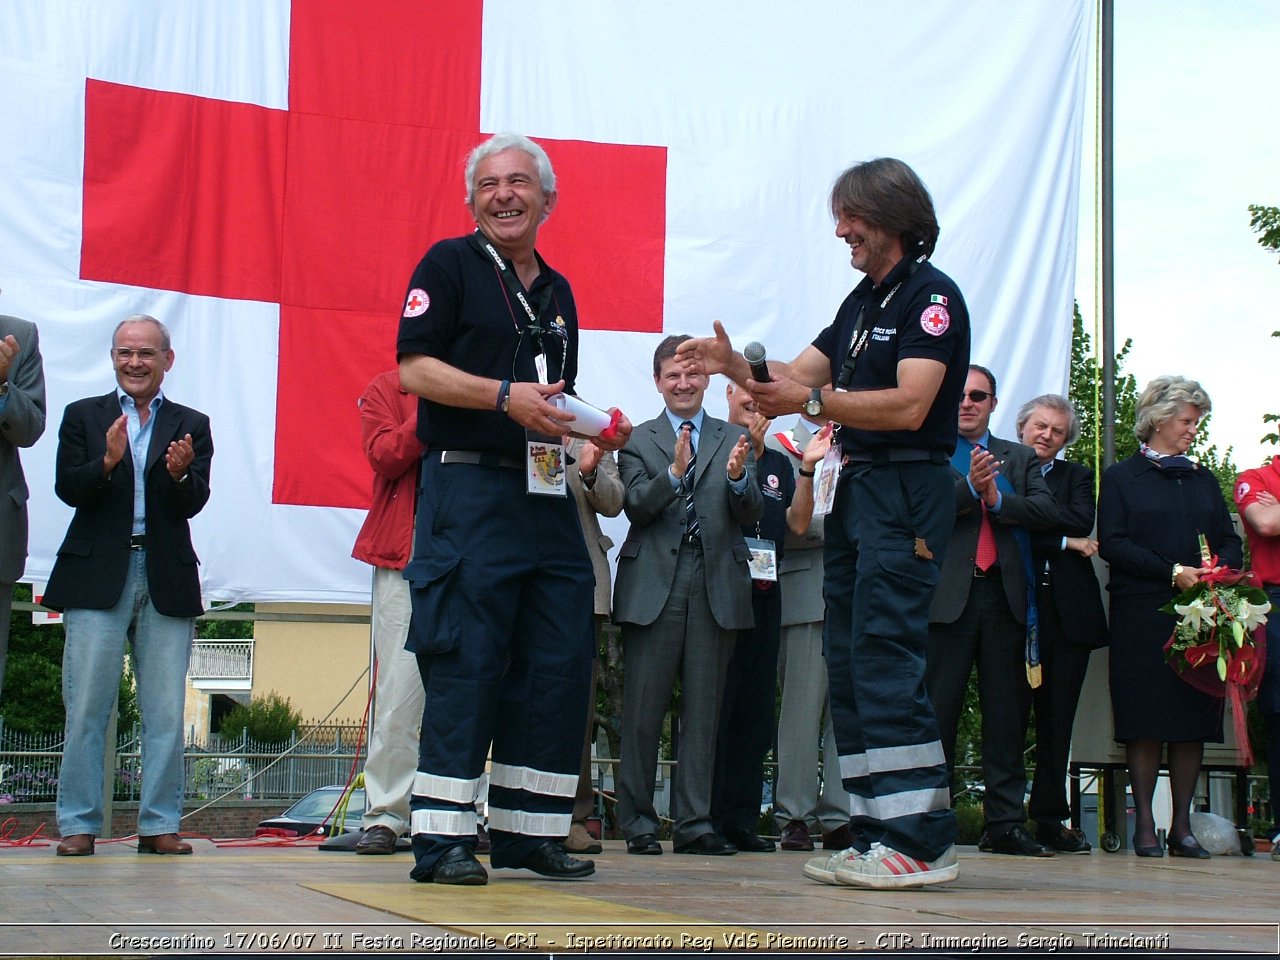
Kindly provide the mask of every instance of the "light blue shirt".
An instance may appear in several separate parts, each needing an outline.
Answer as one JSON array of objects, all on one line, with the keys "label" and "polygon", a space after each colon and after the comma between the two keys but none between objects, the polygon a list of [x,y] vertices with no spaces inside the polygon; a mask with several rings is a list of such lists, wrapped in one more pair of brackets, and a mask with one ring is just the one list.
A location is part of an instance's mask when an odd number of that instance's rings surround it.
[{"label": "light blue shirt", "polygon": [[[978,441],[969,441],[965,438],[959,438],[970,443],[974,446],[980,446],[985,449],[989,449],[990,434],[988,429]],[[992,513],[999,513],[1003,502],[1003,493],[998,489],[997,492],[997,500],[994,506],[987,508]],[[981,499],[976,490],[966,476],[966,482],[972,495],[975,500]]]},{"label": "light blue shirt", "polygon": [[[701,408],[693,416],[683,417],[673,412],[668,408],[664,408],[665,413],[678,437],[686,418],[692,425],[690,439],[692,450],[696,454],[698,447],[705,411]],[[740,494],[746,491],[748,478],[744,469],[743,476],[736,480],[729,478],[730,487],[736,493]],[[673,489],[679,491],[682,487],[683,478],[675,478],[669,469],[667,475]]]},{"label": "light blue shirt", "polygon": [[127,419],[127,431],[133,466],[134,503],[132,532],[135,536],[145,534],[145,478],[147,454],[152,437],[156,415],[164,400],[162,392],[158,392],[149,405],[149,415],[144,425],[141,421],[135,400],[117,386],[117,395],[123,412]]}]

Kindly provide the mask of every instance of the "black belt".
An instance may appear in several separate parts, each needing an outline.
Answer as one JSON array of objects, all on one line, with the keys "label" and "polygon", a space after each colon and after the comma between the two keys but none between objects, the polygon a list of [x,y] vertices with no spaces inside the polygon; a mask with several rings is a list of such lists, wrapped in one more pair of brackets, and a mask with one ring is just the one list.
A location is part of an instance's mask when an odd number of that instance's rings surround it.
[{"label": "black belt", "polygon": [[437,451],[439,455],[439,461],[443,464],[458,463],[519,470],[524,471],[524,464],[513,458],[490,452],[455,450],[441,450]]},{"label": "black belt", "polygon": [[887,448],[861,453],[845,454],[844,463],[869,463],[875,466],[882,466],[894,463],[928,462],[938,464],[949,462],[949,458],[943,451],[918,448]]},{"label": "black belt", "polygon": [[681,539],[681,543],[696,547],[701,550],[702,546],[702,541],[700,535],[696,534],[682,534]]},{"label": "black belt", "polygon": [[992,565],[989,569],[984,570],[976,566],[973,569],[973,578],[980,579],[996,578],[1001,576],[1000,565]]},{"label": "black belt", "polygon": [[146,536],[145,535],[132,535],[130,538],[130,550],[144,550],[146,547]]}]

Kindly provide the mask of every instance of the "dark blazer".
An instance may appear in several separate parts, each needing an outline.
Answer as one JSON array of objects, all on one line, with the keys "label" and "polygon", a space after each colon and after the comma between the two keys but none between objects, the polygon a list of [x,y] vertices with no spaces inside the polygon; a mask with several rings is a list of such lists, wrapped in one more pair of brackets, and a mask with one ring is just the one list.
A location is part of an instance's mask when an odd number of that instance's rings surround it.
[{"label": "dark blazer", "polygon": [[1093,649],[1108,645],[1108,630],[1099,585],[1092,560],[1062,546],[1063,537],[1088,537],[1092,534],[1096,512],[1094,496],[1093,471],[1079,464],[1058,459],[1044,478],[1059,507],[1059,521],[1054,527],[1031,534],[1035,570],[1039,575],[1048,568],[1048,594],[1057,613],[1066,641]]},{"label": "dark blazer", "polygon": [[[1038,459],[1030,447],[991,435],[987,449],[1001,462],[1000,472],[1013,485],[1014,493],[1004,492],[1000,512],[990,514],[999,559],[1002,581],[1010,609],[1018,623],[1026,623],[1027,582],[1021,553],[1013,531],[1014,524],[1031,530],[1048,528],[1058,521],[1059,509],[1040,471]],[[953,623],[965,610],[971,586],[982,513],[979,502],[970,491],[966,475],[953,470],[956,498],[956,520],[952,535],[947,545],[939,580],[929,611],[929,623]]]},{"label": "dark blazer", "polygon": [[18,342],[20,350],[16,363],[8,375],[9,390],[4,410],[0,414],[0,583],[12,584],[23,574],[27,553],[28,527],[27,511],[28,490],[18,452],[19,448],[31,447],[45,430],[45,386],[36,325],[28,321],[10,316],[0,316],[0,339],[12,334]]},{"label": "dark blazer", "polygon": [[1242,565],[1242,545],[1214,474],[1200,465],[1177,475],[1166,474],[1140,452],[1106,469],[1100,489],[1098,512],[1098,536],[1101,556],[1110,564],[1109,592],[1112,598],[1124,595],[1147,595],[1163,598],[1153,604],[1158,607],[1175,594],[1171,584],[1173,564],[1197,567],[1201,564],[1197,534],[1203,533],[1211,550],[1219,556],[1220,563],[1237,569]]},{"label": "dark blazer", "polygon": [[[666,412],[636,427],[627,445],[618,452],[619,471],[626,490],[624,508],[631,525],[619,555],[613,605],[613,622],[646,625],[655,621],[668,601],[685,526],[685,503],[668,479],[676,438]],[[715,620],[725,630],[751,629],[754,622],[750,596],[749,552],[740,528],[761,516],[763,499],[757,483],[755,459],[749,452],[746,464],[746,490],[740,494],[733,492],[726,475],[728,459],[739,437],[747,431],[706,414],[698,443],[694,498],[702,540],[707,597]]]},{"label": "dark blazer", "polygon": [[[42,603],[52,609],[107,609],[119,602],[129,563],[133,510],[133,462],[130,448],[108,476],[101,474],[107,430],[122,413],[116,392],[80,400],[67,406],[59,432],[55,491],[75,512],[57,557]],[[157,412],[145,465],[146,563],[149,593],[157,612],[170,617],[194,617],[203,613],[197,567],[188,521],[207,503],[213,446],[208,416],[166,398]],[[190,433],[195,456],[184,482],[175,482],[164,466],[168,444]]]}]

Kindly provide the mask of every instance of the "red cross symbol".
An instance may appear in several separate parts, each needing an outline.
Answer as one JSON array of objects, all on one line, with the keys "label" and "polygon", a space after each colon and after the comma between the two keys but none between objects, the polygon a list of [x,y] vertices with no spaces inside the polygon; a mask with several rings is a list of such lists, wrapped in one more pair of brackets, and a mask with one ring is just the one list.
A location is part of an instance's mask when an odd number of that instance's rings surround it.
[{"label": "red cross symbol", "polygon": [[[394,365],[394,341],[407,278],[430,243],[473,227],[463,202],[462,160],[480,138],[482,0],[304,0],[291,10],[288,111],[90,80],[86,84],[82,278],[216,297],[280,304],[274,503],[367,507],[370,472],[360,451],[356,398],[375,374]],[[541,139],[555,163],[561,202],[539,237],[539,251],[572,281],[584,328],[661,332],[664,263],[666,148]]]}]

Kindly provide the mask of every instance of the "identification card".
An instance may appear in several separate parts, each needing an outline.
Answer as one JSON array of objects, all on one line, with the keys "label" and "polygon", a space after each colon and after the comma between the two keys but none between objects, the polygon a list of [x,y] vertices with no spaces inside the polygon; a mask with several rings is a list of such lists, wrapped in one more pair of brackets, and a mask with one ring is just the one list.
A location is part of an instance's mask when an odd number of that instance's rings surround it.
[{"label": "identification card", "polygon": [[838,478],[841,467],[843,454],[840,446],[833,444],[821,460],[815,465],[814,490],[814,515],[828,516],[833,508]]},{"label": "identification card", "polygon": [[744,538],[750,552],[749,569],[752,580],[777,582],[778,578],[776,549],[774,541],[765,539],[751,538]]},{"label": "identification card", "polygon": [[526,431],[526,461],[527,493],[563,497],[567,496],[564,444],[560,439]]}]

